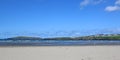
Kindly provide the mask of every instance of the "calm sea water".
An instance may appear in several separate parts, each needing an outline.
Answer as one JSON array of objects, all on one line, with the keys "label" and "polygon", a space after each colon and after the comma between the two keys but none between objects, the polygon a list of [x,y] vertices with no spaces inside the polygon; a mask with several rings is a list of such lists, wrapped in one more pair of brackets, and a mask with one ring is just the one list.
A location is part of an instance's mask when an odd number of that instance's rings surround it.
[{"label": "calm sea water", "polygon": [[25,41],[17,40],[16,41],[10,40],[0,40],[0,46],[18,46],[16,45],[21,46],[68,46],[66,45],[70,46],[74,45],[72,46],[77,45],[120,45],[120,40],[23,40]]}]

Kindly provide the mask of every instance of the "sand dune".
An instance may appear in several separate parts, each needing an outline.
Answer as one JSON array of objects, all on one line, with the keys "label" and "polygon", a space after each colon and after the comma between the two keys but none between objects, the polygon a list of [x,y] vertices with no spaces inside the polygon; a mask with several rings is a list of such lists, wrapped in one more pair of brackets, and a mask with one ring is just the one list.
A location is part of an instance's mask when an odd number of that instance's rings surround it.
[{"label": "sand dune", "polygon": [[35,47],[0,47],[0,60],[120,60],[120,46],[47,46],[43,47],[45,46],[40,47],[42,46],[39,46]]}]

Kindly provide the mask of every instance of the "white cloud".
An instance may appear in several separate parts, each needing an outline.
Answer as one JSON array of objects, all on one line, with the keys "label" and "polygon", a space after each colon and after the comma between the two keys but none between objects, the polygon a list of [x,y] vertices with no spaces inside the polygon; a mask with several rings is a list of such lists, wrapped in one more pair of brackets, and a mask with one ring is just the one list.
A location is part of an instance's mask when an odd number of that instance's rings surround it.
[{"label": "white cloud", "polygon": [[93,5],[94,4],[98,4],[105,1],[101,0],[92,0]]},{"label": "white cloud", "polygon": [[119,11],[120,9],[120,0],[116,0],[116,2],[114,4],[116,5],[112,6],[107,6],[105,9],[105,11],[111,12],[115,11]]},{"label": "white cloud", "polygon": [[80,5],[81,7],[86,6],[90,3],[90,0],[85,0],[81,2]]},{"label": "white cloud", "polygon": [[[105,0],[83,0],[80,4],[80,8],[81,8],[91,5],[95,5],[106,2]],[[107,6],[105,9],[105,11],[111,12],[115,11],[119,11],[120,9],[120,0],[116,0],[116,3],[115,1],[113,6],[111,5],[112,6]]]},{"label": "white cloud", "polygon": [[104,9],[109,12],[120,10],[120,7],[118,6],[108,6]]},{"label": "white cloud", "polygon": [[82,7],[82,8],[89,5],[95,5],[100,3],[104,1],[102,0],[84,0],[80,3],[80,7]]},{"label": "white cloud", "polygon": [[120,0],[118,0],[114,3],[117,5],[120,5]]}]

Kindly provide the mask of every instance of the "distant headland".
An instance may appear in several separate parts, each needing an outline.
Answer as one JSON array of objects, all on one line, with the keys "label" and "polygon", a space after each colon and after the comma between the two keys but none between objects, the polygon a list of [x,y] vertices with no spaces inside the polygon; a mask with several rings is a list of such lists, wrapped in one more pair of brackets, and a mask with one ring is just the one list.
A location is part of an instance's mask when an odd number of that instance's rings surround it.
[{"label": "distant headland", "polygon": [[120,34],[98,34],[94,35],[85,36],[75,37],[61,37],[47,38],[35,37],[21,36],[14,37],[2,39],[0,40],[120,40]]}]

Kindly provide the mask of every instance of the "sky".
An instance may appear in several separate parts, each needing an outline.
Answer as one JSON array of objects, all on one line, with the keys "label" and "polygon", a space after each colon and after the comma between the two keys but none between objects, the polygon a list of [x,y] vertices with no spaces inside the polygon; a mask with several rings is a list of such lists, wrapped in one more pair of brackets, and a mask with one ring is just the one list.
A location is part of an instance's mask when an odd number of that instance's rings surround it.
[{"label": "sky", "polygon": [[0,0],[0,31],[1,35],[6,32],[12,32],[10,33],[20,32],[25,33],[23,32],[31,33],[48,32],[53,31],[51,32],[58,31],[78,31],[95,30],[110,29],[116,31],[115,29],[120,30],[120,0]]}]

